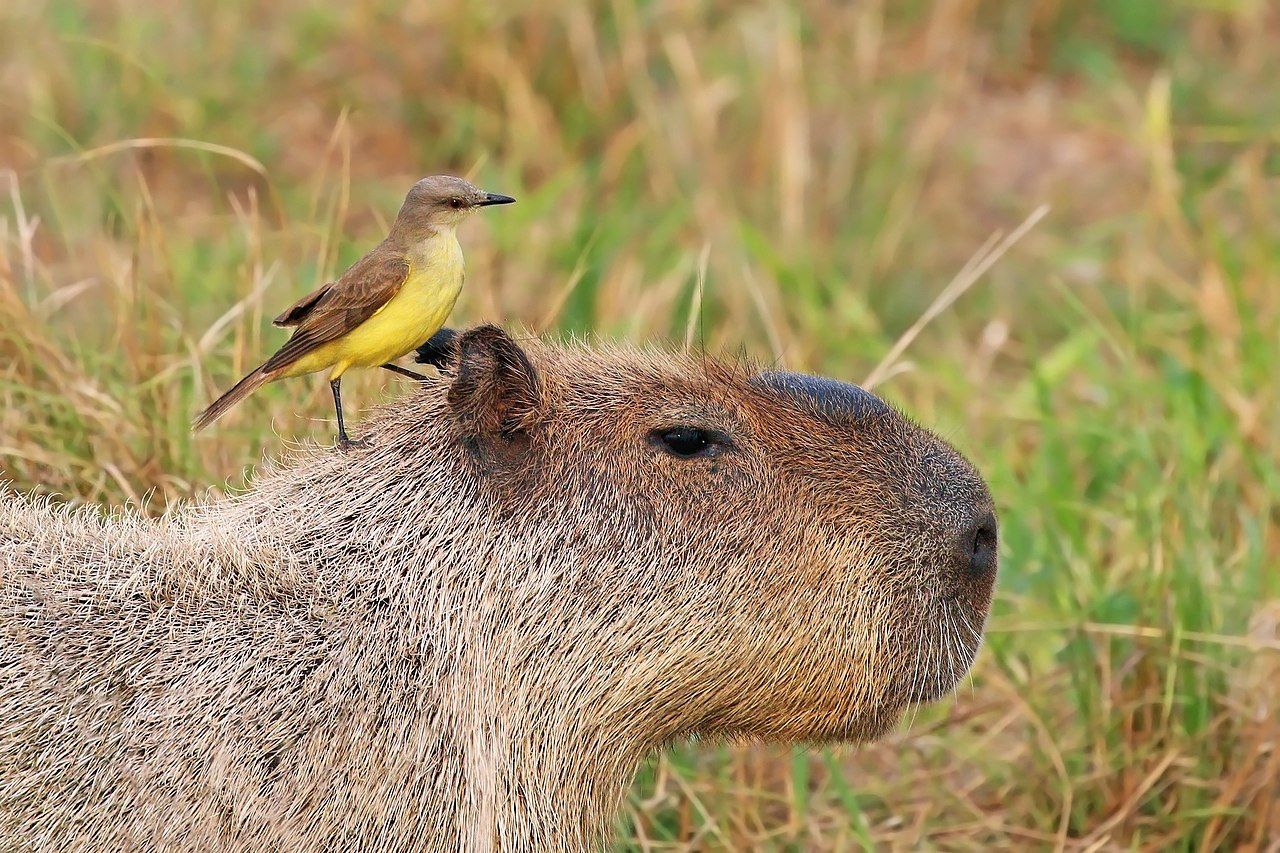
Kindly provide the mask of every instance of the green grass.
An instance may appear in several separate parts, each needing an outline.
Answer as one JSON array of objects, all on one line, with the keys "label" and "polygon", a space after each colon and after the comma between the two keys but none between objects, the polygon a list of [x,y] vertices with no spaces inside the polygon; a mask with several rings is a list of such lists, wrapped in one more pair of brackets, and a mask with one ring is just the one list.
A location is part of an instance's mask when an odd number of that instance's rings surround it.
[{"label": "green grass", "polygon": [[[1071,847],[1210,849],[1262,844],[1280,834],[1280,385],[1280,155],[1280,19],[1265,2],[842,3],[645,2],[390,3],[321,8],[300,2],[193,4],[160,14],[141,0],[16,0],[0,7],[0,192],[0,467],[18,486],[96,502],[140,501],[151,508],[229,480],[294,437],[330,435],[323,382],[272,385],[206,436],[187,432],[188,417],[280,341],[266,318],[368,248],[414,177],[450,169],[521,200],[465,230],[470,282],[452,323],[488,321],[681,345],[692,327],[711,351],[740,352],[856,381],[868,375],[993,232],[1008,232],[1044,202],[1051,213],[913,341],[878,389],[963,448],[985,473],[1001,507],[1003,569],[988,641],[970,684],[886,741],[857,749],[800,752],[768,747],[681,749],[645,769],[622,817],[624,850]],[[389,379],[352,381],[352,403],[397,392]]]}]

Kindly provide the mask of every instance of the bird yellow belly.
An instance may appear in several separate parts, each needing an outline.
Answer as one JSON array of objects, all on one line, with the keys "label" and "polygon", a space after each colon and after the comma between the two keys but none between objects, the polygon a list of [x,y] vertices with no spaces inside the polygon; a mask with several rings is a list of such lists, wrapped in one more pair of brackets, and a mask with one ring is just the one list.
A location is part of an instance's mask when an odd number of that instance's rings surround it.
[{"label": "bird yellow belly", "polygon": [[329,368],[329,379],[336,379],[351,367],[376,367],[394,360],[419,347],[443,326],[452,310],[463,285],[464,273],[461,252],[455,239],[450,239],[452,246],[429,246],[412,258],[409,276],[396,294],[384,307],[363,323],[339,339],[323,345],[295,362],[286,372],[285,376],[297,376]]}]

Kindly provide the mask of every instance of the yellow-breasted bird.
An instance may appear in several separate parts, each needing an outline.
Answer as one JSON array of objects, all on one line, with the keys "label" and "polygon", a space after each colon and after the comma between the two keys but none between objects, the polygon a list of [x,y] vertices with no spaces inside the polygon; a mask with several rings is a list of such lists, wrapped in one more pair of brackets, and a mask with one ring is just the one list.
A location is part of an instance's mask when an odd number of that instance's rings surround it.
[{"label": "yellow-breasted bird", "polygon": [[193,421],[193,430],[203,429],[264,383],[327,369],[337,417],[339,446],[352,446],[344,425],[340,389],[341,376],[351,367],[380,367],[420,380],[421,375],[389,363],[426,343],[448,318],[464,283],[464,262],[455,227],[480,207],[514,202],[513,197],[482,191],[461,178],[434,175],[418,181],[408,193],[387,238],[348,269],[336,282],[327,283],[295,303],[272,321],[278,327],[296,327],[291,337],[275,354],[222,395]]}]

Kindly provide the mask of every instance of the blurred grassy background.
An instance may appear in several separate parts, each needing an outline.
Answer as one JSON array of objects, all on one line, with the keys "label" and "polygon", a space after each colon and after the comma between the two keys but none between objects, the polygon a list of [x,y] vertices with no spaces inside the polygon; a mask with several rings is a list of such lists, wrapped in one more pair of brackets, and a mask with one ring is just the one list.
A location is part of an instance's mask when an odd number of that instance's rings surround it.
[{"label": "blurred grassy background", "polygon": [[[101,502],[139,501],[150,508],[228,480],[293,437],[332,438],[326,387],[303,379],[267,388],[205,436],[190,435],[188,418],[283,339],[265,319],[354,259],[378,238],[412,180],[440,170],[462,173],[521,202],[465,226],[469,281],[452,325],[492,320],[545,330],[682,344],[700,312],[706,345],[857,381],[870,374],[983,242],[1048,202],[1052,212],[894,360],[879,390],[961,446],[987,475],[1002,510],[1003,572],[988,645],[959,698],[921,711],[908,731],[862,749],[791,751],[767,746],[679,751],[644,769],[621,823],[626,850],[1062,847],[1108,849],[1264,847],[1280,839],[1280,164],[1280,11],[1264,0],[936,0],[437,2],[155,4],[141,0],[7,0],[0,14],[0,467],[19,487]],[[394,378],[373,376],[348,383],[353,405],[402,392]]]}]

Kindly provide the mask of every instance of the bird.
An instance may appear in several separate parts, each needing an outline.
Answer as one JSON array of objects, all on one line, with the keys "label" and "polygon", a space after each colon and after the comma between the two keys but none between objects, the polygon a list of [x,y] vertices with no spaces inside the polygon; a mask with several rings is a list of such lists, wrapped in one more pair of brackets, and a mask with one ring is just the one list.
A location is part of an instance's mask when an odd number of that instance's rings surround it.
[{"label": "bird", "polygon": [[301,298],[273,320],[275,326],[294,329],[290,338],[271,357],[240,380],[193,420],[192,429],[197,432],[213,423],[244,398],[268,382],[327,370],[337,419],[339,447],[367,446],[367,440],[353,441],[345,430],[340,387],[342,377],[351,367],[379,367],[419,381],[426,378],[391,362],[427,343],[445,323],[465,282],[464,258],[456,234],[457,226],[482,207],[514,203],[514,197],[483,191],[462,178],[440,175],[422,178],[409,191],[386,238],[334,280]]}]

